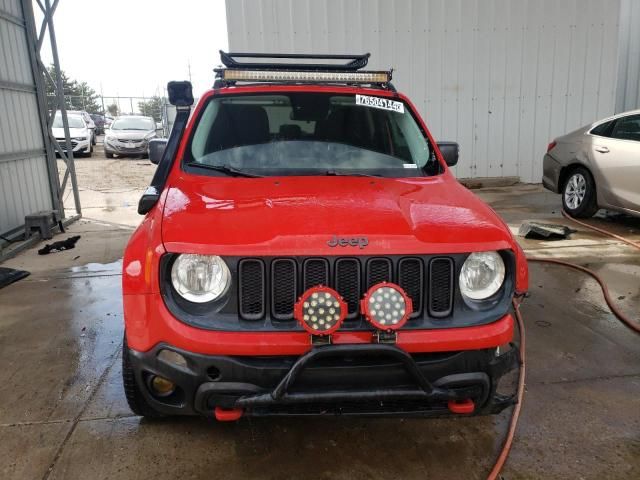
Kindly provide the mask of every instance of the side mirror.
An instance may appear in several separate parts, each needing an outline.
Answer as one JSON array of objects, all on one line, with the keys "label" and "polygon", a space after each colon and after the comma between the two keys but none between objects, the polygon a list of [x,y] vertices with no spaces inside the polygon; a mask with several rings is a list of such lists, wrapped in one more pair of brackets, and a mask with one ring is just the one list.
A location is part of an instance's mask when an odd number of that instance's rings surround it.
[{"label": "side mirror", "polygon": [[162,157],[167,144],[167,139],[154,138],[149,141],[149,159],[152,163],[158,165]]},{"label": "side mirror", "polygon": [[437,143],[439,149],[445,161],[448,166],[454,166],[458,163],[459,155],[459,146],[457,142],[452,142],[445,141]]}]

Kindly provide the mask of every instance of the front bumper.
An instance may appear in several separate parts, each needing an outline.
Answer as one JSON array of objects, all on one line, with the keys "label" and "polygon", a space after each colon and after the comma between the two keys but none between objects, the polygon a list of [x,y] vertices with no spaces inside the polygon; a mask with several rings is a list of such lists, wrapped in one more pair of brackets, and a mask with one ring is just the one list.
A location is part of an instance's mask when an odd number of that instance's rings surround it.
[{"label": "front bumper", "polygon": [[[517,365],[518,352],[515,346],[497,356],[495,348],[476,350],[411,354],[394,345],[371,344],[317,346],[300,356],[277,356],[273,357],[205,355],[185,351],[166,344],[159,344],[147,352],[130,351],[131,362],[139,385],[147,401],[157,410],[169,415],[213,415],[216,409],[234,409],[250,416],[339,414],[355,415],[447,416],[451,414],[450,402],[473,401],[473,414],[496,414],[513,403],[513,397],[497,394],[497,386],[500,378]],[[178,388],[170,397],[160,398],[153,396],[147,386],[151,375],[159,375],[175,382]],[[163,349],[177,352],[186,359],[186,366],[173,363],[159,354]]]},{"label": "front bumper", "polygon": [[119,143],[113,142],[109,142],[105,141],[104,146],[105,152],[120,155],[135,155],[144,154],[148,153],[148,142],[137,143],[131,146]]},{"label": "front bumper", "polygon": [[[81,140],[79,141],[75,140],[71,140],[72,150],[73,153],[84,152],[88,152],[90,149],[90,138],[85,140]],[[65,153],[67,151],[66,147],[66,143],[65,139],[56,139]]]}]

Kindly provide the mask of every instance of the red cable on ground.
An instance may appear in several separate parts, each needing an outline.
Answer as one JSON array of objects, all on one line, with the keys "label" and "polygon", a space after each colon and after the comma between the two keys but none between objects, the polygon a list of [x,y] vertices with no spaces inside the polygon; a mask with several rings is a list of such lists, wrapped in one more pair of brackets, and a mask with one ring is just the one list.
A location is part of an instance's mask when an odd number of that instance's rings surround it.
[{"label": "red cable on ground", "polygon": [[520,333],[520,346],[519,357],[520,365],[518,381],[517,398],[517,402],[513,410],[506,439],[496,462],[488,477],[488,480],[496,480],[506,461],[513,443],[524,396],[525,384],[525,375],[526,371],[525,364],[525,355],[526,347],[524,323],[519,308],[519,303],[514,299],[512,303],[514,308],[515,315],[518,325]]},{"label": "red cable on ground", "polygon": [[607,287],[602,278],[595,272],[583,266],[560,260],[534,257],[526,260],[533,262],[546,263],[559,265],[574,269],[588,274],[598,282],[602,290],[606,302],[614,315],[628,327],[638,333],[640,333],[640,324],[632,320],[623,313],[615,304],[611,298]]},{"label": "red cable on ground", "polygon": [[[524,396],[525,376],[525,335],[524,324],[519,309],[519,303],[514,300],[513,305],[516,318],[520,332],[520,369],[518,382],[517,401],[512,414],[507,435],[503,447],[493,468],[488,476],[488,480],[496,480],[506,461],[512,446]],[[545,263],[564,266],[588,274],[597,281],[601,288],[606,302],[614,315],[628,327],[636,333],[640,333],[640,323],[633,321],[622,312],[615,304],[611,298],[607,287],[602,278],[595,272],[583,266],[560,260],[535,257],[526,259],[531,262]],[[600,228],[595,227],[570,217],[566,212],[562,211],[563,215],[570,220],[592,230],[621,241],[640,250],[640,244]]]},{"label": "red cable on ground", "polygon": [[635,242],[627,239],[621,236],[603,229],[588,224],[571,217],[562,209],[562,215],[566,218],[584,227],[598,232],[604,235],[614,238],[638,249],[640,249],[640,243]]}]

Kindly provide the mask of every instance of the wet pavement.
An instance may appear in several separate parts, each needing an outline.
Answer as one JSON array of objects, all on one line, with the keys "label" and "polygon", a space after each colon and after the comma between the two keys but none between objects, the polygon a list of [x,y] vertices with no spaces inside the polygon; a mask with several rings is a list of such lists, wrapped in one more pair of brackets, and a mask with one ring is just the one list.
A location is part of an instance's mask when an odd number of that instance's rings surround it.
[{"label": "wet pavement", "polygon": [[[120,254],[131,231],[117,222],[80,222],[70,228],[83,236],[77,249],[41,258],[31,249],[2,266],[27,268],[33,275],[0,291],[0,479],[131,479],[135,478],[324,479],[466,479],[485,478],[500,448],[508,424],[510,409],[499,416],[434,420],[326,418],[298,419],[245,419],[229,425],[202,418],[179,418],[150,422],[130,414],[121,387],[122,308],[120,294]],[[514,447],[503,473],[505,479],[553,478],[618,479],[640,478],[640,338],[620,324],[607,309],[597,284],[580,273],[553,266],[531,264],[531,295],[522,307],[527,330],[528,362],[527,391]],[[622,309],[637,319],[640,308],[640,255],[628,246],[580,230],[569,240],[558,242],[523,241],[524,247],[539,256],[551,256],[589,265],[604,276]],[[557,211],[558,198],[535,186],[479,191],[515,230],[523,220],[546,220],[570,225]],[[608,215],[594,221],[628,237],[640,240],[640,220]],[[514,388],[508,381],[503,389]]]}]

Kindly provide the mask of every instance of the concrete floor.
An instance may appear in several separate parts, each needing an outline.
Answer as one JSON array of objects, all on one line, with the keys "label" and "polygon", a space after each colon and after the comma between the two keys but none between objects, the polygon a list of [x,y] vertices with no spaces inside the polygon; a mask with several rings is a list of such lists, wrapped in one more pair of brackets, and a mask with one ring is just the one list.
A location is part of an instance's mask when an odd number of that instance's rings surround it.
[{"label": "concrete floor", "polygon": [[[341,479],[436,478],[465,479],[485,478],[503,441],[511,410],[495,417],[425,420],[324,418],[320,419],[244,419],[231,425],[198,418],[180,418],[150,423],[129,413],[120,382],[121,369],[122,311],[120,292],[120,257],[135,218],[135,203],[121,196],[136,196],[153,170],[135,165],[146,161],[122,161],[118,168],[143,169],[136,192],[102,191],[90,181],[101,182],[107,160],[88,159],[77,162],[88,219],[72,225],[70,233],[83,235],[76,249],[40,258],[33,249],[3,264],[32,271],[31,276],[0,291],[0,462],[0,479],[83,479],[182,478],[279,479],[298,478]],[[505,479],[543,478],[640,479],[640,341],[610,314],[595,283],[579,273],[556,267],[531,264],[531,295],[522,308],[527,329],[528,351],[527,391],[515,444],[503,474]],[[637,320],[640,309],[640,255],[624,245],[581,230],[569,240],[558,242],[522,241],[529,254],[564,258],[588,265],[604,275],[623,309]],[[534,185],[478,190],[515,230],[525,218],[567,223],[558,213],[559,198]],[[640,239],[640,220],[610,215],[593,221],[632,238]]]}]

